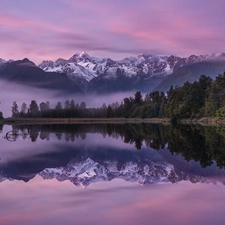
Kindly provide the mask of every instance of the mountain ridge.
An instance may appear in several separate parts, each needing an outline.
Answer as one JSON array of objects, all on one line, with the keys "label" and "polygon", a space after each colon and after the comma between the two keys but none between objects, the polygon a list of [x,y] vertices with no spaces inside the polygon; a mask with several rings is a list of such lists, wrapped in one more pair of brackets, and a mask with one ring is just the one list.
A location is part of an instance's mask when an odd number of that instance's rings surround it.
[{"label": "mountain ridge", "polygon": [[[171,86],[181,86],[185,81],[193,82],[199,78],[203,74],[214,78],[219,74],[225,72],[225,53],[214,54],[210,55],[192,55],[186,58],[182,58],[176,55],[164,56],[160,56],[148,54],[142,54],[125,58],[121,60],[113,60],[109,58],[103,58],[91,57],[86,51],[72,55],[68,60],[59,57],[55,62],[47,59],[37,66],[28,59],[18,60],[17,61],[0,59],[0,78],[5,78],[17,82],[24,79],[23,76],[28,66],[31,75],[28,80],[22,81],[27,84],[29,79],[37,82],[35,75],[43,78],[43,82],[46,82],[43,76],[49,76],[48,83],[52,85],[41,85],[47,88],[53,88],[67,91],[83,93],[93,93],[100,94],[130,91],[139,91],[147,93],[157,90],[167,92]],[[54,80],[56,76],[68,84],[65,85],[66,88],[60,87],[59,81],[56,86],[55,81],[51,82],[50,78]],[[17,64],[17,73],[12,71],[11,67],[15,67]],[[18,72],[22,70],[24,68],[22,73]],[[31,66],[35,72],[32,71]]]},{"label": "mountain ridge", "polygon": [[[162,56],[147,54],[141,54],[129,57],[116,61],[109,58],[98,58],[89,56],[85,51],[81,53],[77,53],[67,60],[63,59],[59,59],[47,66],[43,63],[38,66],[46,71],[53,70],[58,67],[63,72],[74,82],[80,83],[79,87],[86,92],[102,94],[120,91],[135,91],[139,90],[146,93],[156,90],[164,91],[168,91],[171,85],[176,85],[181,86],[186,81],[192,82],[198,79],[201,75],[208,75],[214,78],[220,73],[225,71],[225,53],[220,53],[208,55],[190,55],[189,57],[183,58],[176,55]],[[182,69],[196,64],[200,64],[205,62],[210,63],[213,72],[209,73],[203,68],[199,70],[197,74],[192,75],[190,80],[186,74],[182,75],[184,74]],[[217,61],[222,62],[223,66],[217,69]],[[180,79],[185,75],[186,75],[186,78]],[[168,83],[166,86],[162,83]],[[181,80],[180,82],[176,80]]]},{"label": "mountain ridge", "polygon": [[56,168],[47,168],[38,174],[41,175],[43,179],[51,179],[55,178],[61,182],[67,180],[71,182],[76,186],[85,188],[91,184],[96,182],[103,181],[110,181],[114,179],[119,178],[133,183],[137,183],[143,185],[149,184],[166,183],[168,182],[173,183],[177,183],[183,180],[188,180],[193,183],[203,182],[206,183],[210,182],[208,178],[194,174],[189,174],[184,172],[178,173],[175,170],[174,165],[164,162],[165,163],[144,162],[146,163],[126,162],[120,169],[118,162],[111,161],[107,161],[102,163],[95,161],[89,157],[79,162],[72,160],[64,167]]},{"label": "mountain ridge", "polygon": [[26,58],[22,59],[24,60],[10,61],[6,61],[2,64],[0,64],[0,79],[11,82],[29,86],[32,86],[44,89],[56,90],[69,93],[81,93],[81,91],[77,85],[70,80],[66,74],[62,73],[52,72],[53,73],[43,71],[42,69],[36,66],[33,62]]}]

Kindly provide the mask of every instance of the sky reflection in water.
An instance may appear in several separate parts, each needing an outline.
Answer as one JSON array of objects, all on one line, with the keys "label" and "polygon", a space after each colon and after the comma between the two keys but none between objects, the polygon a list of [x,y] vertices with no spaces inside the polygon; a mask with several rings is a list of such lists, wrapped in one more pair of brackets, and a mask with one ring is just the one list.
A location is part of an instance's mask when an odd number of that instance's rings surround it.
[{"label": "sky reflection in water", "polygon": [[[195,224],[223,224],[225,220],[224,212],[225,200],[223,180],[224,176],[224,170],[219,170],[213,165],[205,170],[201,168],[199,163],[192,161],[185,163],[183,157],[179,155],[173,155],[167,150],[156,150],[143,146],[141,151],[136,150],[134,144],[125,144],[122,137],[113,138],[106,135],[104,139],[101,133],[87,133],[86,138],[76,137],[74,142],[66,142],[63,138],[59,141],[52,132],[49,140],[42,140],[38,138],[35,143],[28,139],[24,140],[20,137],[16,142],[9,142],[2,138],[11,128],[5,125],[0,138],[1,147],[0,151],[1,161],[0,161],[2,180],[0,184],[0,224],[12,225],[17,224],[107,224],[135,224]],[[168,180],[156,182],[150,185],[140,185],[135,179],[128,181],[124,174],[113,178],[110,182],[101,180],[89,183],[86,188],[78,187],[68,180],[60,182],[56,179],[44,179],[39,174],[43,166],[55,165],[63,167],[74,157],[78,161],[87,157],[91,157],[99,163],[107,164],[107,160],[115,163],[122,152],[125,156],[134,157],[134,162],[146,163],[144,157],[151,157],[149,163],[153,162],[162,169],[165,162],[174,165],[176,174],[183,173],[194,174],[195,183],[181,180],[173,184]],[[5,171],[27,181],[17,180],[10,181],[3,176]],[[28,160],[34,169],[23,167]],[[119,164],[127,165],[126,159]],[[164,172],[156,171],[158,176]],[[6,164],[10,169],[6,170]],[[64,154],[69,156],[63,158]],[[211,183],[200,183],[206,181]],[[19,170],[19,175],[15,173]],[[114,156],[110,155],[114,152]]]},{"label": "sky reflection in water", "polygon": [[142,186],[126,182],[118,179],[114,180],[109,183],[95,183],[86,189],[78,188],[66,181],[61,183],[55,180],[44,180],[38,176],[34,179],[27,183],[16,181],[12,182],[6,181],[0,185],[1,199],[0,223],[9,225],[16,224],[129,224],[133,225],[140,224],[197,224],[221,224],[225,221],[224,214],[225,199],[224,192],[224,186],[220,185],[206,184],[192,184],[188,182],[182,182],[177,185],[169,184]]}]

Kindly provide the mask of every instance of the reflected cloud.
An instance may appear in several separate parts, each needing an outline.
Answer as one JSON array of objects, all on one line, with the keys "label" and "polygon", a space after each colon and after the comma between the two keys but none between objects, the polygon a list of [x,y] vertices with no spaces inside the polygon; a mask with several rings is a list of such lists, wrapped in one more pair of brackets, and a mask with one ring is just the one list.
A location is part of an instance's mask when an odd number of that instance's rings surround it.
[{"label": "reflected cloud", "polygon": [[[133,185],[129,186],[125,182],[118,180],[111,181],[111,185],[116,189],[108,192],[110,186],[103,184],[96,184],[95,188],[85,189],[78,189],[73,187],[69,182],[59,183],[55,180],[43,180],[38,176],[27,184],[19,182],[6,182],[1,184],[0,189],[2,195],[0,204],[2,209],[0,213],[0,221],[10,225],[20,222],[24,224],[56,224],[65,223],[69,225],[75,222],[78,224],[129,224],[134,225],[138,223],[145,225],[150,223],[159,224],[182,224],[186,225],[191,224],[195,225],[204,224],[221,224],[224,220],[223,208],[225,200],[223,196],[224,186],[217,186],[210,184],[198,184],[194,185],[186,182],[182,182],[177,185],[166,184],[164,185],[154,185],[146,187]],[[8,191],[12,191],[9,199],[8,195]],[[102,191],[97,192],[94,190],[100,188]],[[197,195],[197,202],[195,197]]]}]

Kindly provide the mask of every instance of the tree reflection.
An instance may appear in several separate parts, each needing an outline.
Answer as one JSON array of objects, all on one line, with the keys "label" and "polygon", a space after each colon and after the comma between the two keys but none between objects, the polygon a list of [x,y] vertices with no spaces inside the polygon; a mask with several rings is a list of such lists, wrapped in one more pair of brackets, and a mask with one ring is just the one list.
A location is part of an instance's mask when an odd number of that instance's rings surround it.
[{"label": "tree reflection", "polygon": [[63,140],[69,142],[73,142],[80,138],[85,141],[87,133],[95,133],[100,134],[104,137],[108,136],[114,138],[121,137],[124,143],[132,144],[139,150],[144,146],[157,150],[168,148],[173,154],[180,154],[188,161],[193,160],[200,163],[202,167],[206,167],[212,165],[215,160],[219,167],[224,168],[225,166],[225,127],[210,127],[196,126],[180,125],[175,127],[173,126],[166,126],[155,124],[80,124],[64,124],[59,125],[12,126],[12,131],[6,134],[6,139],[10,141],[14,141],[19,137],[25,139],[29,138],[34,143],[38,138],[42,140],[50,140],[50,133],[54,133],[58,140]]},{"label": "tree reflection", "polygon": [[168,147],[172,153],[179,153],[183,155],[187,161],[193,160],[198,161],[199,161],[203,168],[212,165],[213,161],[212,162],[212,157],[209,153],[209,149],[206,143],[206,136],[204,135],[204,131],[205,130],[200,127],[182,126],[177,127],[179,128],[172,128],[166,129],[166,135],[168,142]]}]

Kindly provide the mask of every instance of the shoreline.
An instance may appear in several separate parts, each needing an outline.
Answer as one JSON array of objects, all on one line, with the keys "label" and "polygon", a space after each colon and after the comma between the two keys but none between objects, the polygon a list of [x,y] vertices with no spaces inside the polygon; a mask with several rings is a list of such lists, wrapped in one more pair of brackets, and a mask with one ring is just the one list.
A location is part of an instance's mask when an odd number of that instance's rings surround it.
[{"label": "shoreline", "polygon": [[212,118],[204,117],[203,118],[197,119],[183,119],[179,120],[178,124],[183,124],[194,125],[211,126],[225,126],[225,118],[214,118],[216,117]]},{"label": "shoreline", "polygon": [[143,118],[145,119],[139,118],[6,118],[1,121],[0,120],[0,124],[11,125],[28,125],[49,124],[119,124],[134,123],[132,124],[138,123],[136,124],[143,123],[159,123],[167,125],[171,124],[170,119],[166,118]]},{"label": "shoreline", "polygon": [[[169,118],[5,118],[2,120],[0,120],[0,125],[28,125],[49,124],[126,124],[133,123],[131,124],[149,123],[156,124],[171,125],[171,119]],[[182,119],[177,121],[177,124],[200,125],[205,126],[225,126],[225,117],[224,119],[218,118],[211,118],[203,117],[205,118],[197,119]]]}]

